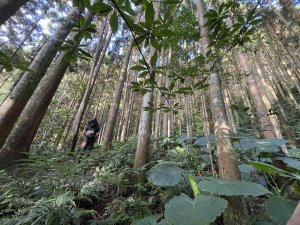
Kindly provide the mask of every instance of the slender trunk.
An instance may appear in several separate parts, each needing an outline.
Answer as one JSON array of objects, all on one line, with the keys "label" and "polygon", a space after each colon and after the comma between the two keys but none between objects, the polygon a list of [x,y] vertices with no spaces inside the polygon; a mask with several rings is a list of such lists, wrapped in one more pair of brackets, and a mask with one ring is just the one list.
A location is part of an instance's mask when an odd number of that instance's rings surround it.
[{"label": "slender trunk", "polygon": [[125,119],[123,125],[120,141],[125,142],[123,141],[127,140],[129,127],[129,122],[132,114],[133,106],[133,102],[135,97],[135,93],[131,91],[130,99],[129,102],[128,107],[126,113]]},{"label": "slender trunk", "polygon": [[120,73],[120,75],[118,83],[116,84],[115,91],[113,98],[111,102],[109,114],[108,116],[106,129],[104,134],[104,138],[103,145],[104,149],[107,150],[110,148],[113,137],[113,134],[119,108],[121,98],[125,81],[127,76],[128,65],[130,60],[133,44],[133,39],[130,39],[126,55],[123,61]]},{"label": "slender trunk", "polygon": [[[231,137],[232,136],[228,120],[226,113],[224,100],[223,98],[220,80],[219,75],[213,72],[210,74],[209,85],[209,90],[210,96],[211,106],[213,113],[214,123],[214,127],[216,139],[217,153],[218,157],[219,173],[220,177],[227,179],[240,180],[241,178],[240,172],[238,167],[237,160],[235,156],[235,149],[234,149]],[[241,197],[228,197],[229,206],[224,214],[224,225],[245,225],[250,224],[250,221],[248,213],[244,204],[244,199]],[[204,10],[204,5],[203,0],[199,0],[197,3],[197,12],[199,20],[199,24],[201,29],[201,41],[203,48],[203,52],[206,56],[207,48],[209,44],[208,32],[205,26]]]},{"label": "slender trunk", "polygon": [[149,102],[153,102],[153,92],[151,91],[145,94],[143,98],[142,108],[141,112],[138,135],[138,142],[137,147],[134,164],[134,169],[138,169],[142,167],[147,163],[149,154],[149,149],[151,133],[152,115],[152,113],[144,110],[144,107],[149,107]]},{"label": "slender trunk", "polygon": [[244,52],[243,54],[242,52],[238,54],[238,55],[241,67],[246,75],[247,85],[248,83],[249,90],[253,99],[261,127],[260,131],[266,139],[267,138],[276,138],[276,133],[274,132],[274,128],[272,125],[272,123],[268,114],[268,111],[263,101],[263,99],[261,93],[259,89],[256,81],[253,76],[249,66],[247,57]]},{"label": "slender trunk", "polygon": [[112,32],[110,31],[107,38],[100,57],[99,58],[98,62],[94,63],[95,67],[92,67],[90,74],[89,79],[84,96],[81,103],[73,123],[72,130],[71,141],[70,150],[74,152],[77,142],[78,138],[78,134],[81,122],[87,107],[96,79],[105,56],[106,51],[110,42],[112,34]]},{"label": "slender trunk", "polygon": [[[51,69],[51,72],[44,77],[37,88],[32,97],[25,108],[20,117],[17,125],[12,131],[5,144],[1,150],[0,155],[0,169],[7,168],[14,164],[15,160],[26,158],[26,155],[23,153],[27,153],[34,138],[37,130],[52,98],[63,76],[57,76],[57,74],[64,74],[70,63],[61,63],[58,70]],[[59,57],[62,58],[63,54]]]},{"label": "slender trunk", "polygon": [[283,129],[283,131],[289,144],[295,146],[297,146],[297,143],[293,132],[287,123],[287,122],[284,116],[286,114],[285,113],[279,101],[278,100],[273,88],[272,88],[266,80],[264,76],[265,71],[263,67],[258,63],[258,61],[257,59],[256,66],[256,67],[262,83],[266,89],[266,92],[271,103],[272,107],[274,107],[278,106],[279,110],[280,111],[276,112],[276,115]]},{"label": "slender trunk", "polygon": [[25,73],[11,92],[5,100],[1,105],[0,112],[1,121],[0,122],[0,147],[4,144],[5,140],[9,134],[13,127],[15,123],[35,89],[47,70],[55,56],[59,48],[70,32],[75,23],[78,18],[79,14],[77,8],[73,8],[70,13],[61,25],[56,32],[47,42],[38,53],[28,68],[33,71],[24,72]]},{"label": "slender trunk", "polygon": [[216,173],[214,165],[214,158],[212,145],[210,141],[209,137],[211,133],[210,125],[210,121],[207,109],[207,103],[205,93],[203,90],[200,90],[200,94],[202,106],[202,113],[203,125],[204,133],[206,137],[207,141],[207,147],[209,152],[211,168],[212,176],[215,176]]},{"label": "slender trunk", "polygon": [[[135,181],[143,184],[145,181],[145,177],[144,170],[142,170],[143,167],[148,161],[150,142],[151,134],[152,128],[151,130],[152,120],[152,112],[146,111],[145,112],[144,107],[148,107],[152,105],[153,103],[153,94],[154,88],[152,87],[150,91],[146,93],[143,97],[142,106],[140,117],[139,127],[138,134],[138,141],[135,156],[134,164],[133,168],[142,171],[139,171],[139,176],[135,177]],[[160,12],[160,8],[158,3],[153,3],[155,4],[154,8],[156,13],[155,14],[155,19],[157,19]],[[152,56],[156,53],[156,49],[154,49],[151,45],[150,49],[148,61],[149,63]],[[155,64],[154,66],[150,68],[150,79],[155,79],[154,68],[155,70]]]},{"label": "slender trunk", "polygon": [[[15,164],[18,159],[26,158],[26,153],[28,153],[33,140],[36,134],[37,130],[56,91],[70,63],[62,61],[65,54],[63,51],[58,57],[55,64],[53,64],[49,71],[42,79],[24,110],[19,118],[19,122],[12,131],[0,152],[0,168],[7,168]],[[86,26],[88,26],[91,22],[94,17],[94,14],[88,14],[86,20]],[[72,40],[80,44],[81,39],[80,35],[77,39]]]},{"label": "slender trunk", "polygon": [[[153,147],[154,151],[158,151],[159,147],[159,140],[158,140],[161,134],[161,124],[162,122],[161,117],[162,113],[160,109],[156,111],[155,115],[154,130],[153,134],[154,134],[155,141]],[[157,91],[156,98],[156,100],[158,105],[162,104],[162,96],[160,91]],[[159,75],[159,80],[158,84],[161,88],[163,84],[163,77],[160,73]],[[163,61],[164,53],[162,50],[160,57],[160,66],[164,65],[163,64]]]},{"label": "slender trunk", "polygon": [[235,124],[233,113],[231,108],[230,107],[231,104],[229,98],[229,91],[226,84],[222,83],[223,88],[223,92],[225,103],[226,110],[228,119],[229,119],[229,124],[232,131],[232,133],[237,133],[237,130]]},{"label": "slender trunk", "polygon": [[19,9],[20,8],[28,2],[30,0],[1,0],[0,5],[0,26],[7,20],[16,13]]}]

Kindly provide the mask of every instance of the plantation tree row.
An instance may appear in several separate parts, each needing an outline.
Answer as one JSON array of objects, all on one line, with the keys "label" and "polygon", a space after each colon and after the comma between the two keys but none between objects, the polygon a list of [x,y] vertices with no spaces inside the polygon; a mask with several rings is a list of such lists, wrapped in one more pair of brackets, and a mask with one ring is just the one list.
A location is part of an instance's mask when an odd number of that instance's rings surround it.
[{"label": "plantation tree row", "polygon": [[[280,146],[280,154],[289,155],[288,148],[299,148],[300,122],[299,114],[300,90],[300,10],[290,0],[270,1],[190,1],[133,1],[128,0],[92,1],[73,0],[73,3],[49,3],[43,2],[39,5],[32,5],[31,1],[6,1],[0,4],[0,14],[1,34],[10,33],[15,37],[1,37],[0,67],[1,71],[0,144],[0,168],[12,172],[15,167],[32,152],[40,152],[47,149],[55,151],[76,151],[82,140],[81,132],[87,121],[96,116],[101,125],[97,142],[103,146],[104,151],[109,151],[113,141],[125,142],[130,136],[138,136],[133,168],[140,172],[133,178],[137,182],[145,183],[144,167],[148,162],[151,147],[156,152],[168,150],[172,144],[173,137],[185,137],[190,145],[200,136],[205,136],[210,158],[211,174],[227,180],[241,180],[234,142],[242,136],[251,135],[257,138],[286,139],[288,144]],[[224,224],[250,224],[249,213],[244,206],[244,198],[235,196],[225,199],[230,203],[224,215]],[[272,165],[286,170],[286,165],[272,156]],[[35,7],[42,13],[28,19],[25,15]],[[56,21],[46,27],[39,23],[46,19]],[[56,19],[59,9],[64,15]],[[216,158],[214,152],[214,141],[216,148]]]}]

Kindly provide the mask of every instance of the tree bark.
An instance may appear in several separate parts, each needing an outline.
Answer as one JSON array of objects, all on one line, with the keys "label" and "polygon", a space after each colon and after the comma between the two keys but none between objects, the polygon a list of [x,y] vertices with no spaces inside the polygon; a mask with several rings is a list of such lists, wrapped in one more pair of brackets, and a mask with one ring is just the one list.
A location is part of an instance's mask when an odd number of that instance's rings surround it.
[{"label": "tree bark", "polygon": [[263,99],[255,79],[254,78],[249,66],[247,56],[242,52],[238,54],[240,64],[243,71],[246,77],[247,83],[256,109],[257,115],[259,119],[261,127],[260,131],[266,139],[267,138],[275,138],[277,137],[273,127],[272,123],[268,114],[268,111],[263,101]]},{"label": "tree bark", "polygon": [[21,113],[32,94],[40,81],[46,72],[57,52],[59,47],[61,46],[66,37],[67,37],[79,16],[79,12],[77,8],[73,8],[67,17],[54,34],[46,43],[41,49],[38,53],[29,67],[31,71],[25,72],[17,84],[10,93],[5,100],[1,105],[0,112],[0,147],[4,144],[5,140],[9,134],[13,127],[18,117]]},{"label": "tree bark", "polygon": [[110,30],[109,33],[105,42],[105,44],[102,50],[102,53],[99,58],[97,62],[96,60],[93,67],[92,67],[87,85],[84,96],[80,105],[77,113],[72,126],[72,131],[71,140],[70,151],[74,151],[77,143],[78,138],[78,134],[81,122],[87,107],[93,88],[98,74],[101,66],[103,62],[105,55],[107,49],[111,39],[112,33]]},{"label": "tree bark", "polygon": [[[142,168],[148,161],[149,155],[150,141],[152,129],[151,127],[152,123],[152,112],[144,110],[144,107],[150,107],[153,103],[153,93],[154,89],[153,87],[143,96],[142,107],[140,114],[140,117],[138,133],[138,141],[135,156],[134,164],[133,168],[139,171],[139,175],[135,178],[135,182],[145,184],[145,172]],[[155,70],[155,65],[151,67],[150,63],[149,63],[152,57],[157,51],[152,45],[149,51],[148,64],[150,67],[150,79],[155,79],[154,68]],[[159,15],[160,11],[160,7],[159,3],[154,3],[155,19],[157,19]]]},{"label": "tree bark", "polygon": [[107,123],[106,129],[104,134],[104,138],[103,145],[104,149],[107,150],[111,147],[111,143],[113,139],[113,134],[117,117],[120,102],[123,90],[125,80],[126,80],[129,61],[130,61],[133,44],[133,39],[130,39],[126,55],[124,59],[121,67],[120,76],[118,82],[115,87],[115,92],[113,98],[111,102]]},{"label": "tree bark", "polygon": [[[210,96],[211,106],[213,113],[214,123],[214,127],[216,139],[217,153],[218,157],[219,173],[220,177],[224,179],[240,180],[241,178],[240,172],[238,167],[237,160],[235,156],[235,149],[234,149],[231,137],[232,136],[228,120],[226,113],[224,100],[223,98],[220,80],[219,76],[215,73],[211,71],[209,82],[209,90]],[[245,225],[250,224],[250,221],[248,213],[244,204],[244,199],[241,197],[231,197],[227,198],[229,206],[224,214],[224,225]],[[209,44],[208,32],[205,26],[204,10],[204,5],[203,0],[199,0],[197,3],[197,14],[198,14],[201,36],[201,41],[204,55],[206,55],[207,47]]]},{"label": "tree bark", "polygon": [[[42,79],[24,110],[19,118],[18,124],[15,126],[0,152],[0,168],[4,169],[17,164],[16,160],[26,158],[26,153],[28,153],[33,140],[36,134],[37,130],[56,91],[66,71],[70,64],[70,62],[66,62],[62,61],[65,54],[63,51],[58,57],[55,64],[53,64],[49,71]],[[94,17],[94,13],[86,15],[86,25],[89,25]],[[82,38],[78,37],[80,38],[74,41],[80,42]]]},{"label": "tree bark", "polygon": [[144,110],[144,107],[149,107],[149,102],[151,103],[153,100],[153,92],[151,91],[145,94],[143,98],[142,108],[141,112],[138,135],[138,141],[136,153],[134,163],[134,169],[139,169],[145,165],[148,161],[149,151],[151,132],[152,116],[152,113]]},{"label": "tree bark", "polygon": [[29,0],[1,0],[0,5],[0,26],[7,20],[17,12],[22,6],[26,4]]}]

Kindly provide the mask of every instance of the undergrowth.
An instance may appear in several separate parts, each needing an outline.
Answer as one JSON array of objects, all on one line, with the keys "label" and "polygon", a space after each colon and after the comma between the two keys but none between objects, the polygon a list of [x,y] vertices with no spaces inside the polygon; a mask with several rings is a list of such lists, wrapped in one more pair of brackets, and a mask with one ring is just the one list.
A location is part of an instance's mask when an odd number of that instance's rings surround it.
[{"label": "undergrowth", "polygon": [[[29,159],[22,162],[18,176],[11,177],[2,170],[0,174],[0,224],[7,225],[81,225],[111,225],[115,224],[124,225],[160,224],[179,225],[180,218],[176,219],[176,204],[181,204],[188,208],[191,202],[203,201],[202,205],[210,201],[215,204],[210,210],[213,220],[206,222],[209,224],[215,220],[215,224],[222,224],[221,218],[216,218],[226,209],[227,201],[217,196],[247,195],[247,205],[253,221],[259,220],[270,221],[265,208],[265,202],[271,201],[294,205],[285,198],[298,199],[299,179],[299,171],[297,167],[287,171],[280,171],[268,164],[271,156],[261,150],[263,146],[266,151],[270,151],[269,145],[260,145],[260,150],[254,149],[253,142],[257,139],[250,139],[236,138],[237,156],[239,157],[240,167],[244,181],[236,182],[229,182],[225,186],[221,186],[220,179],[212,178],[210,170],[208,151],[206,147],[206,137],[195,138],[192,142],[185,137],[174,137],[160,140],[160,149],[154,153],[151,149],[149,162],[144,168],[149,182],[143,185],[133,183],[132,178],[139,171],[132,170],[137,142],[136,137],[132,137],[125,143],[114,142],[111,149],[105,151],[98,145],[94,150],[86,152],[61,152],[48,150],[41,153],[32,153]],[[284,173],[291,181],[288,186],[282,189],[277,185],[275,174]],[[201,210],[192,215],[190,210],[186,212],[187,220],[201,216],[205,218],[210,215],[202,215]],[[268,143],[280,145],[281,141],[272,141]],[[281,196],[274,200],[273,196]],[[300,155],[294,155],[295,160]],[[212,153],[216,156],[214,148]],[[291,166],[293,162],[289,158]],[[217,169],[217,163],[215,159],[215,165]],[[255,171],[256,167],[260,172]],[[273,204],[269,204],[272,208]]]}]

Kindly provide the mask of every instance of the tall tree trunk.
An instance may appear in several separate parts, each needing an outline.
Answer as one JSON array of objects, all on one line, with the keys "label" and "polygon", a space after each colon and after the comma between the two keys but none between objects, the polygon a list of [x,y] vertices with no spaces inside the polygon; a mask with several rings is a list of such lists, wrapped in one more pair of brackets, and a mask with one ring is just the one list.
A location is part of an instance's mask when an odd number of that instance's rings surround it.
[{"label": "tall tree trunk", "polygon": [[106,51],[109,45],[111,39],[112,33],[113,32],[109,31],[106,41],[101,53],[102,53],[99,58],[98,61],[93,62],[95,66],[92,66],[89,78],[85,92],[84,96],[81,103],[75,118],[72,127],[72,131],[71,140],[70,151],[74,151],[77,143],[78,138],[78,134],[81,122],[87,107],[96,79],[105,56]]},{"label": "tall tree trunk", "polygon": [[130,99],[129,102],[125,117],[125,119],[123,125],[120,141],[125,142],[123,141],[127,140],[129,131],[129,122],[132,115],[133,105],[134,100],[135,96],[135,93],[131,91]]},{"label": "tall tree trunk", "polygon": [[268,111],[263,101],[263,99],[256,81],[253,76],[251,70],[249,66],[248,61],[246,54],[242,52],[238,54],[240,64],[243,71],[246,76],[247,83],[249,88],[249,90],[253,99],[260,123],[261,127],[260,131],[266,139],[267,138],[276,138],[276,134],[268,113]]},{"label": "tall tree trunk", "polygon": [[212,175],[215,176],[216,170],[215,172],[214,159],[213,150],[211,142],[209,136],[211,135],[210,122],[210,121],[207,108],[207,103],[205,93],[203,90],[200,90],[201,103],[202,109],[202,116],[204,133],[206,137],[207,143],[207,147],[209,152],[211,168]]},{"label": "tall tree trunk", "polygon": [[[0,152],[0,169],[7,168],[15,164],[15,160],[26,158],[26,154],[23,153],[28,153],[31,144],[35,136],[37,130],[42,120],[59,84],[63,76],[56,76],[59,74],[64,74],[70,63],[64,62],[59,65],[59,70],[51,68],[51,72],[44,77],[38,86],[32,97],[25,108],[20,117],[18,123],[11,133]],[[60,61],[63,55],[63,53],[59,58]]]},{"label": "tall tree trunk", "polygon": [[[144,172],[145,172],[142,168],[148,161],[151,135],[152,129],[151,127],[152,123],[152,112],[146,111],[145,112],[144,107],[150,107],[153,103],[153,93],[154,89],[153,87],[143,96],[142,107],[140,114],[140,117],[138,133],[138,141],[135,156],[134,164],[133,168],[137,170],[141,170],[139,171],[139,176],[135,177],[135,181],[143,184],[145,181],[145,176]],[[149,51],[148,64],[150,67],[150,79],[155,79],[154,68],[155,70],[155,65],[151,67],[150,61],[152,57],[157,51],[152,45]],[[160,12],[160,7],[159,3],[154,3],[155,19],[159,18],[158,17]],[[155,82],[155,80],[152,81]]]},{"label": "tall tree trunk", "polygon": [[79,15],[77,8],[73,8],[67,17],[54,34],[46,43],[41,49],[36,56],[28,68],[32,71],[25,72],[25,73],[1,105],[0,112],[0,147],[4,144],[5,140],[9,134],[13,127],[18,117],[21,113],[32,94],[40,81],[46,72],[51,63],[55,56],[59,48],[68,35],[78,19]]},{"label": "tall tree trunk", "polygon": [[262,84],[266,89],[266,92],[273,108],[277,106],[278,106],[279,110],[279,112],[276,112],[276,115],[283,129],[283,131],[289,144],[295,146],[297,146],[297,142],[296,141],[295,136],[292,130],[289,126],[284,116],[286,114],[285,113],[278,99],[274,90],[267,80],[265,79],[265,75],[266,71],[264,69],[260,64],[258,59],[256,62],[256,67],[261,80]]},{"label": "tall tree trunk", "polygon": [[7,20],[16,13],[19,9],[20,8],[28,2],[30,0],[1,0],[0,5],[0,26]]},{"label": "tall tree trunk", "polygon": [[151,91],[145,94],[143,98],[142,109],[140,117],[140,123],[138,133],[138,141],[136,153],[134,163],[134,169],[138,169],[142,167],[148,162],[149,151],[151,132],[152,116],[152,112],[145,111],[143,107],[149,107],[149,102],[152,103],[153,99],[153,92]]},{"label": "tall tree trunk", "polygon": [[[58,57],[55,64],[53,64],[49,71],[42,79],[19,118],[19,121],[12,131],[0,152],[0,168],[7,168],[15,164],[18,159],[26,158],[26,154],[23,153],[28,153],[33,140],[36,134],[37,130],[56,91],[66,71],[70,64],[70,62],[66,62],[62,60],[65,54],[63,51]],[[88,14],[86,17],[86,27],[90,24],[93,19],[95,14]],[[82,37],[80,36],[72,41],[80,43]]]},{"label": "tall tree trunk", "polygon": [[122,64],[119,79],[115,87],[115,92],[113,98],[111,102],[107,123],[106,129],[104,134],[104,138],[103,145],[104,149],[107,150],[110,148],[113,137],[113,134],[119,108],[121,98],[125,81],[127,76],[128,65],[130,60],[133,44],[133,39],[130,39],[128,47],[127,52]]},{"label": "tall tree trunk", "polygon": [[[240,180],[241,178],[240,172],[238,167],[237,160],[235,156],[235,149],[234,149],[231,137],[231,132],[228,120],[226,113],[224,100],[223,98],[220,80],[219,76],[215,73],[213,71],[210,75],[209,84],[209,89],[211,105],[214,121],[214,127],[216,139],[217,151],[218,158],[219,172],[220,177],[225,179]],[[228,197],[229,206],[224,214],[224,225],[245,225],[250,224],[249,216],[244,203],[244,199],[241,197]],[[204,55],[206,55],[207,47],[209,44],[208,32],[205,26],[204,10],[204,5],[203,0],[199,0],[197,3],[197,13],[198,15],[201,34],[201,41]]]}]

